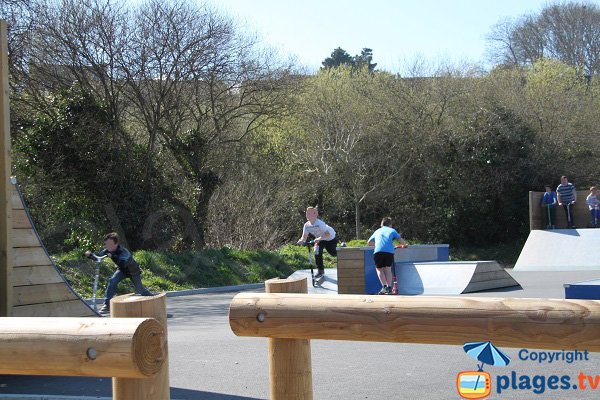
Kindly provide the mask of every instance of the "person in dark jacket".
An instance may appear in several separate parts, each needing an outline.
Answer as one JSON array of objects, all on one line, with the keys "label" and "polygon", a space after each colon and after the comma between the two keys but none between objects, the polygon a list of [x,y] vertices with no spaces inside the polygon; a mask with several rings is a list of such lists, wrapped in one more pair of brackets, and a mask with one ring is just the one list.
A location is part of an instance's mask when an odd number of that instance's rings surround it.
[{"label": "person in dark jacket", "polygon": [[88,250],[84,254],[88,258],[109,256],[118,268],[110,279],[106,291],[104,306],[99,311],[105,313],[110,311],[110,299],[115,296],[117,285],[128,276],[131,280],[137,293],[143,296],[150,296],[154,295],[142,284],[141,277],[141,269],[139,265],[134,259],[130,251],[119,243],[118,233],[113,232],[105,235],[104,240],[104,249],[94,254]]}]

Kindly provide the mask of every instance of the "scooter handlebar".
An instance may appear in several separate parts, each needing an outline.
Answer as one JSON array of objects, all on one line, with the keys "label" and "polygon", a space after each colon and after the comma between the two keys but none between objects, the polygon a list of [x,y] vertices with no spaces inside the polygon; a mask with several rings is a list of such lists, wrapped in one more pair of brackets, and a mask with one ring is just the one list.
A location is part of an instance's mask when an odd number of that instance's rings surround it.
[{"label": "scooter handlebar", "polygon": [[87,256],[89,258],[95,262],[100,263],[98,262],[102,262],[103,259],[107,257],[107,255],[99,256],[93,253],[91,253],[91,254]]}]

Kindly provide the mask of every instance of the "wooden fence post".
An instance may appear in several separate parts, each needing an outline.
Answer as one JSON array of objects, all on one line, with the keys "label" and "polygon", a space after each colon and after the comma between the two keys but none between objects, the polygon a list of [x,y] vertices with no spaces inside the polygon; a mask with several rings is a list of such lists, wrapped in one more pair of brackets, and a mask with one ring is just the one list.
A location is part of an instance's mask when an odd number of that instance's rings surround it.
[{"label": "wooden fence post", "polygon": [[166,296],[165,292],[155,296],[142,296],[130,294],[116,297],[111,300],[111,317],[116,318],[138,318],[143,317],[156,319],[164,327],[164,349],[165,359],[160,371],[154,377],[143,379],[113,378],[112,382],[113,390],[113,400],[170,400],[170,393],[168,359]]},{"label": "wooden fence post", "polygon": [[[309,339],[274,339],[268,338],[269,375],[270,379],[270,400],[313,400],[311,351]],[[265,289],[267,293],[307,293],[307,278],[297,279],[273,279],[265,281]],[[259,313],[258,319],[262,318]]]}]

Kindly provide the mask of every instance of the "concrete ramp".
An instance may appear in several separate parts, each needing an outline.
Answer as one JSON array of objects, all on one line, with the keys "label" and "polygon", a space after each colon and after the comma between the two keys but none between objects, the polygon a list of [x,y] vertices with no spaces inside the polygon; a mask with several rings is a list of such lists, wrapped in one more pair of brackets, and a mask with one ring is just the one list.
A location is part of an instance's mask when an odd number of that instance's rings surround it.
[{"label": "concrete ramp", "polygon": [[[325,271],[325,279],[320,286],[316,288],[312,286],[311,275],[310,269],[306,270],[299,270],[294,272],[289,278],[294,279],[298,279],[305,278],[309,281],[307,283],[308,289],[308,293],[315,294],[338,294],[337,268],[326,268]],[[315,271],[316,274],[316,268]]]},{"label": "concrete ramp", "polygon": [[398,288],[398,293],[405,295],[417,295],[421,294],[432,295],[454,295],[506,287],[519,286],[518,282],[495,261],[451,261],[449,262],[428,262],[396,263],[396,269]]},{"label": "concrete ramp", "polygon": [[559,271],[600,270],[600,229],[558,229],[556,230],[535,230],[531,231],[528,238],[514,267],[514,271]]}]

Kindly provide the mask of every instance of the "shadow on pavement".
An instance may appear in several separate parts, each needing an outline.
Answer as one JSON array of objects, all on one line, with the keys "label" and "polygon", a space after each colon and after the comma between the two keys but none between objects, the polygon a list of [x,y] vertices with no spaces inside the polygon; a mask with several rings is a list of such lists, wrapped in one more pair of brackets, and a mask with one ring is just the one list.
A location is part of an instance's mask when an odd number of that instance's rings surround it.
[{"label": "shadow on pavement", "polygon": [[192,390],[176,388],[171,387],[171,399],[174,400],[241,400],[260,400],[259,398],[251,397],[244,397],[233,395]]},{"label": "shadow on pavement", "polygon": [[[0,398],[15,394],[22,395],[78,396],[106,398],[112,398],[112,378],[68,377],[40,376],[0,375]],[[253,397],[244,397],[233,395],[171,387],[171,400],[261,400]]]}]

